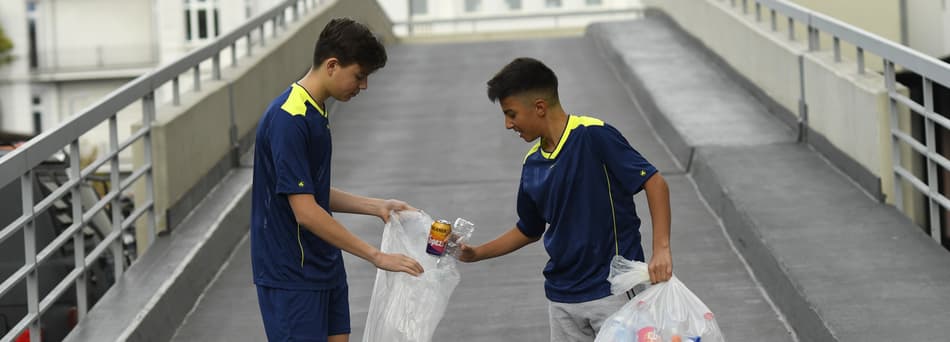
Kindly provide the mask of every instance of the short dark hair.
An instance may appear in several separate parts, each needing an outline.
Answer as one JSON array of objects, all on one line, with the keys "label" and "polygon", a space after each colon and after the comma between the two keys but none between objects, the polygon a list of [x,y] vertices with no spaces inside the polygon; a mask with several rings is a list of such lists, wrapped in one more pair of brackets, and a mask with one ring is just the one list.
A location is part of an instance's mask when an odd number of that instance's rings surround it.
[{"label": "short dark hair", "polygon": [[548,101],[555,105],[559,104],[557,88],[558,86],[557,78],[554,72],[541,62],[532,58],[523,57],[515,59],[500,70],[492,79],[487,82],[488,88],[487,93],[489,99],[493,102],[499,101],[507,97],[531,91],[539,91],[545,93]]},{"label": "short dark hair", "polygon": [[319,67],[327,58],[336,57],[344,67],[357,62],[365,72],[370,73],[386,65],[387,55],[383,45],[368,27],[349,18],[334,18],[326,25],[320,35],[315,45],[313,57],[313,68]]}]

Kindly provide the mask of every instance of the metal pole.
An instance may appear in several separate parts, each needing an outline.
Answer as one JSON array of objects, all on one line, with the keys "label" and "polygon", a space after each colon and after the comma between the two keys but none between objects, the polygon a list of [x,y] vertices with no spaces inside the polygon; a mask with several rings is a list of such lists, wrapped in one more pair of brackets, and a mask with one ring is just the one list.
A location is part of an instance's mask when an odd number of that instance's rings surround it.
[{"label": "metal pole", "polygon": [[26,276],[27,304],[28,316],[32,316],[29,326],[29,331],[31,339],[41,340],[39,309],[38,278],[38,272],[36,262],[36,248],[35,215],[33,208],[33,169],[25,173],[21,178],[22,210],[24,216],[28,216],[31,218],[25,223],[24,230],[24,248],[25,264],[30,270]]},{"label": "metal pole", "polygon": [[200,76],[200,66],[201,62],[198,62],[193,68],[194,87],[194,91],[196,92],[200,91],[201,87]]},{"label": "metal pole", "polygon": [[857,47],[857,54],[856,54],[858,73],[860,74],[864,74],[865,72],[865,66],[864,49],[861,47]]},{"label": "metal pole", "polygon": [[220,65],[220,57],[221,51],[217,51],[212,58],[212,79],[215,80],[220,80],[221,78]]},{"label": "metal pole", "polygon": [[172,79],[172,97],[173,95],[172,101],[173,105],[176,106],[180,105],[180,95],[179,78],[180,77],[176,76]]},{"label": "metal pole", "polygon": [[[109,119],[110,151],[115,152],[110,161],[110,184],[111,192],[116,192],[111,202],[112,226],[112,230],[111,234],[117,234],[121,237],[122,214],[119,201],[121,192],[119,168],[117,114],[113,114]],[[114,266],[114,279],[119,280],[123,272],[123,256],[121,242],[121,238],[117,238],[111,244],[111,248]]]},{"label": "metal pole", "polygon": [[[894,202],[899,211],[904,212],[904,207],[901,183],[901,176],[896,170],[901,164],[900,142],[897,136],[891,133],[890,137],[892,148],[892,162],[893,166],[892,170],[894,178],[893,182]],[[899,130],[899,122],[897,101],[894,97],[896,87],[895,85],[894,64],[890,61],[885,59],[884,64],[885,81],[889,96],[891,118],[890,123],[890,130],[895,131]]]},{"label": "metal pole", "polygon": [[[157,218],[155,214],[155,208],[153,167],[154,163],[153,159],[152,142],[152,124],[155,118],[156,108],[156,104],[154,92],[150,92],[143,100],[143,126],[148,132],[143,136],[144,152],[144,162],[150,165],[145,173],[146,191],[146,200],[151,203],[150,207],[148,211],[147,234],[149,241],[147,242],[149,247],[154,242],[156,234]],[[145,249],[138,248],[140,251]]]},{"label": "metal pole", "polygon": [[[80,320],[86,315],[88,308],[88,302],[86,285],[85,262],[85,244],[84,235],[82,229],[78,229],[74,234],[73,238],[74,254],[74,262],[75,268],[81,271],[75,282],[76,291],[78,320]],[[77,184],[70,189],[71,193],[71,199],[73,223],[77,224],[82,221],[83,210],[80,191],[82,184],[80,165],[80,155],[79,142],[77,138],[70,145],[70,167],[68,173],[70,180],[76,180]]]},{"label": "metal pole", "polygon": [[940,218],[940,207],[935,198],[939,193],[938,187],[939,183],[936,163],[931,156],[937,155],[934,123],[931,117],[934,113],[934,106],[932,86],[932,80],[923,77],[923,92],[925,113],[922,113],[925,119],[925,138],[928,153],[927,160],[928,183],[929,192],[928,196],[929,200],[930,233],[932,238],[939,244],[941,243]]},{"label": "metal pole", "polygon": [[834,58],[835,62],[841,62],[840,40],[840,38],[834,35],[833,40],[833,44]]}]

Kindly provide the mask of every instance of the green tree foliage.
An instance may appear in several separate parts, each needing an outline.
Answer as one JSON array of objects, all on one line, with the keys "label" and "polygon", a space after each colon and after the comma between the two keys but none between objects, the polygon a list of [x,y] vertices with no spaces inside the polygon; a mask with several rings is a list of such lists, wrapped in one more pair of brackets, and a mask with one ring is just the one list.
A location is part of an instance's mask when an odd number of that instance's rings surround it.
[{"label": "green tree foliage", "polygon": [[13,48],[13,44],[9,38],[5,35],[2,27],[0,27],[0,65],[8,63],[13,60],[13,56],[9,54]]}]

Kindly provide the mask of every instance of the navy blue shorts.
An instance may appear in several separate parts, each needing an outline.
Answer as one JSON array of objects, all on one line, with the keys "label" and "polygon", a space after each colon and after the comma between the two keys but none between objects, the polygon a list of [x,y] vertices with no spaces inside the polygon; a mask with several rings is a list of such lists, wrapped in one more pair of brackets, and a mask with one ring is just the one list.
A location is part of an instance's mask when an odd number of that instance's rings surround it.
[{"label": "navy blue shorts", "polygon": [[326,341],[329,336],[351,333],[348,299],[348,287],[344,286],[331,289],[315,291],[297,290],[288,290],[261,286],[257,286],[258,299],[265,330],[268,340],[272,342],[295,341]]}]

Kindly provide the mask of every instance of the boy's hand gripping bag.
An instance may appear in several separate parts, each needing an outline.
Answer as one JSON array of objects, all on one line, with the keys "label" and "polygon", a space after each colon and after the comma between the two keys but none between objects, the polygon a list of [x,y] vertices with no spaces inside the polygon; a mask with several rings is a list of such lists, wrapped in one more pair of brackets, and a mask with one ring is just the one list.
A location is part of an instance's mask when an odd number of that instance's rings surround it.
[{"label": "boy's hand gripping bag", "polygon": [[445,254],[440,257],[426,253],[427,242],[433,220],[430,216],[420,211],[403,211],[396,213],[392,213],[389,221],[384,228],[380,250],[386,253],[396,253],[408,256],[418,261],[425,270],[418,278],[405,273],[378,270],[368,312],[363,342],[426,342],[431,341],[437,326],[444,314],[451,295],[460,280],[456,259],[458,243],[464,242],[472,233],[474,226],[469,222],[462,219],[456,220],[450,240],[446,245]]},{"label": "boy's hand gripping bag", "polygon": [[[680,281],[674,276],[668,281],[651,286],[637,295],[604,322],[596,338],[596,342],[628,341],[639,342],[724,342],[724,339],[712,313],[704,303],[698,298]],[[623,293],[638,284],[650,282],[647,264],[628,260],[616,255],[612,261],[608,280],[611,284],[611,292],[615,294]]]}]

